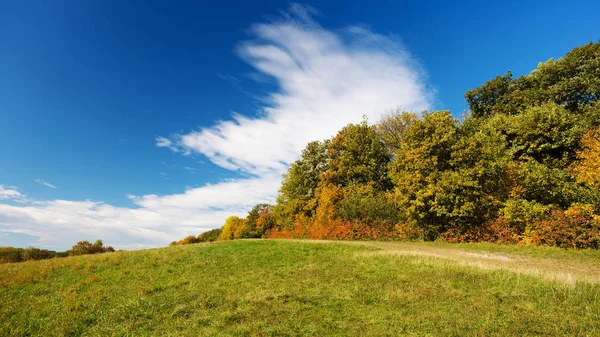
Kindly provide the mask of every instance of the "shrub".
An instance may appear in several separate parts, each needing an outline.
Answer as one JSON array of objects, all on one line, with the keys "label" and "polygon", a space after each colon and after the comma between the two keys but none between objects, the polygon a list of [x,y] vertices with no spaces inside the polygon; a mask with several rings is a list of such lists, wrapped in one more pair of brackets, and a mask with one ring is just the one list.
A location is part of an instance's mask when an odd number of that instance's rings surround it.
[{"label": "shrub", "polygon": [[550,211],[550,206],[544,205],[534,201],[529,201],[522,199],[510,199],[506,201],[505,206],[501,211],[502,218],[513,228],[517,230],[521,235],[525,230],[526,228],[532,225],[536,222],[547,218]]},{"label": "shrub", "polygon": [[69,255],[72,256],[103,253],[110,252],[115,252],[114,248],[109,246],[104,247],[102,240],[97,240],[93,245],[88,241],[81,241],[74,245],[70,251],[69,250]]},{"label": "shrub", "polygon": [[497,219],[478,226],[464,227],[466,226],[456,226],[452,227],[442,235],[442,239],[447,242],[453,243],[472,242],[490,242],[504,244],[515,244],[520,242],[520,233],[517,228],[513,227],[506,219],[499,217]]},{"label": "shrub", "polygon": [[558,210],[553,211],[551,215],[548,219],[536,222],[525,232],[524,237],[525,243],[536,245],[553,246],[557,246],[563,248],[591,248],[598,249],[600,245],[600,226],[597,218],[595,218],[591,212],[578,205],[574,205],[566,211]]},{"label": "shrub", "polygon": [[418,240],[423,238],[423,231],[419,227],[406,224],[397,224],[394,228],[394,238],[399,240],[414,241]]},{"label": "shrub", "polygon": [[265,233],[265,237],[269,239],[290,239],[294,238],[293,234],[290,230],[286,229],[281,229],[275,228]]}]

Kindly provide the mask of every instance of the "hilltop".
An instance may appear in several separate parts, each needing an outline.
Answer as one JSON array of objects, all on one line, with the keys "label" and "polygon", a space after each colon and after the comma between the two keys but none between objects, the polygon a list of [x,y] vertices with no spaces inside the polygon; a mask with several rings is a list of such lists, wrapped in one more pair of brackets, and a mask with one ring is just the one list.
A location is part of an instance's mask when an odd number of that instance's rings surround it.
[{"label": "hilltop", "polygon": [[600,331],[600,267],[600,252],[587,250],[573,251],[544,247],[499,246],[488,244],[468,244],[262,240],[240,240],[224,242],[176,246],[157,249],[80,256],[0,265],[0,335],[22,336],[75,335],[233,336],[398,335],[426,335],[439,336],[462,335],[595,335]]}]

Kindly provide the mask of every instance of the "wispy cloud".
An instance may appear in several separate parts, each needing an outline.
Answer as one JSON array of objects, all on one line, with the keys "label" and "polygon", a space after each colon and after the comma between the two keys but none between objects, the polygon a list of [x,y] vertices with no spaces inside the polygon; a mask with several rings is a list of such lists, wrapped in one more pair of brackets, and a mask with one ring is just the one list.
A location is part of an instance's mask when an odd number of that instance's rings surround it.
[{"label": "wispy cloud", "polygon": [[0,200],[8,200],[20,202],[23,202],[27,200],[27,196],[19,192],[16,188],[17,187],[0,185]]},{"label": "wispy cloud", "polygon": [[167,148],[175,152],[181,152],[182,150],[181,148],[177,146],[174,142],[167,138],[159,136],[155,138],[156,144],[156,146],[161,147]]},{"label": "wispy cloud", "polygon": [[421,68],[395,39],[377,34],[358,26],[347,27],[338,33],[324,29],[311,19],[310,10],[295,4],[281,21],[258,24],[251,29],[254,39],[240,44],[238,54],[261,74],[273,78],[281,89],[268,95],[267,104],[261,110],[257,119],[237,114],[208,128],[157,140],[157,145],[181,152],[194,152],[202,154],[221,167],[232,170],[239,170],[259,176],[268,172],[282,172],[298,155],[304,146],[311,140],[328,138],[348,122],[359,122],[364,114],[372,121],[377,120],[384,111],[399,106],[411,110],[421,111],[430,108],[430,98]]},{"label": "wispy cloud", "polygon": [[44,186],[55,189],[57,188],[56,186],[52,184],[41,179],[35,179],[35,182]]},{"label": "wispy cloud", "polygon": [[217,74],[218,78],[219,78],[228,82],[232,84],[237,85],[241,83],[242,81],[238,78],[234,76],[230,75],[220,74],[221,73]]},{"label": "wispy cloud", "polygon": [[244,215],[256,202],[274,202],[282,174],[309,141],[329,137],[346,124],[360,121],[364,115],[374,122],[387,110],[398,106],[417,111],[430,108],[431,96],[428,92],[422,70],[398,41],[357,26],[333,30],[325,29],[312,19],[313,10],[294,4],[279,20],[253,25],[251,40],[238,45],[239,56],[254,68],[257,75],[272,78],[278,89],[269,94],[257,117],[238,115],[199,130],[155,139],[157,145],[185,155],[193,153],[204,155],[213,163],[231,171],[234,176],[246,176],[190,189],[178,194],[129,196],[134,207],[117,207],[102,202],[53,200],[17,206],[0,203],[0,230],[27,230],[39,237],[39,245],[66,247],[79,240],[100,238],[120,248],[133,248],[165,245],[172,240],[220,226],[228,215]]}]

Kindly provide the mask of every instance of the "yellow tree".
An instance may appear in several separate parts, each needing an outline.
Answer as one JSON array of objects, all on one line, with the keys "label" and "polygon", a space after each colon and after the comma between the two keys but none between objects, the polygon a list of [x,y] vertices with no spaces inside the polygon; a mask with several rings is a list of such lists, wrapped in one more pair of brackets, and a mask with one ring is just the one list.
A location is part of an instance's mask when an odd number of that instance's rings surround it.
[{"label": "yellow tree", "polygon": [[577,154],[578,161],[576,163],[573,171],[575,179],[580,183],[584,183],[591,187],[596,188],[600,186],[600,127],[590,130],[581,140],[581,149]]},{"label": "yellow tree", "polygon": [[218,240],[232,240],[239,237],[239,232],[241,227],[243,230],[243,219],[236,216],[231,216],[226,219],[225,223],[222,228]]}]

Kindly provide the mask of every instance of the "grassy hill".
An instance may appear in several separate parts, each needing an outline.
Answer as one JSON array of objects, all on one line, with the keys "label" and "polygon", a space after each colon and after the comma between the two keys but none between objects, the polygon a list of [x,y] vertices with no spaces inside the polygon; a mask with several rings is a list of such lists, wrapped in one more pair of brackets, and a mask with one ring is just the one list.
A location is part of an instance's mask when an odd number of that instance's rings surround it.
[{"label": "grassy hill", "polygon": [[568,251],[550,248],[466,244],[462,245],[432,244],[242,240],[212,244],[201,244],[0,265],[0,335],[85,336],[238,336],[259,335],[290,336],[423,335],[440,336],[463,335],[600,335],[600,253],[593,251]]}]

